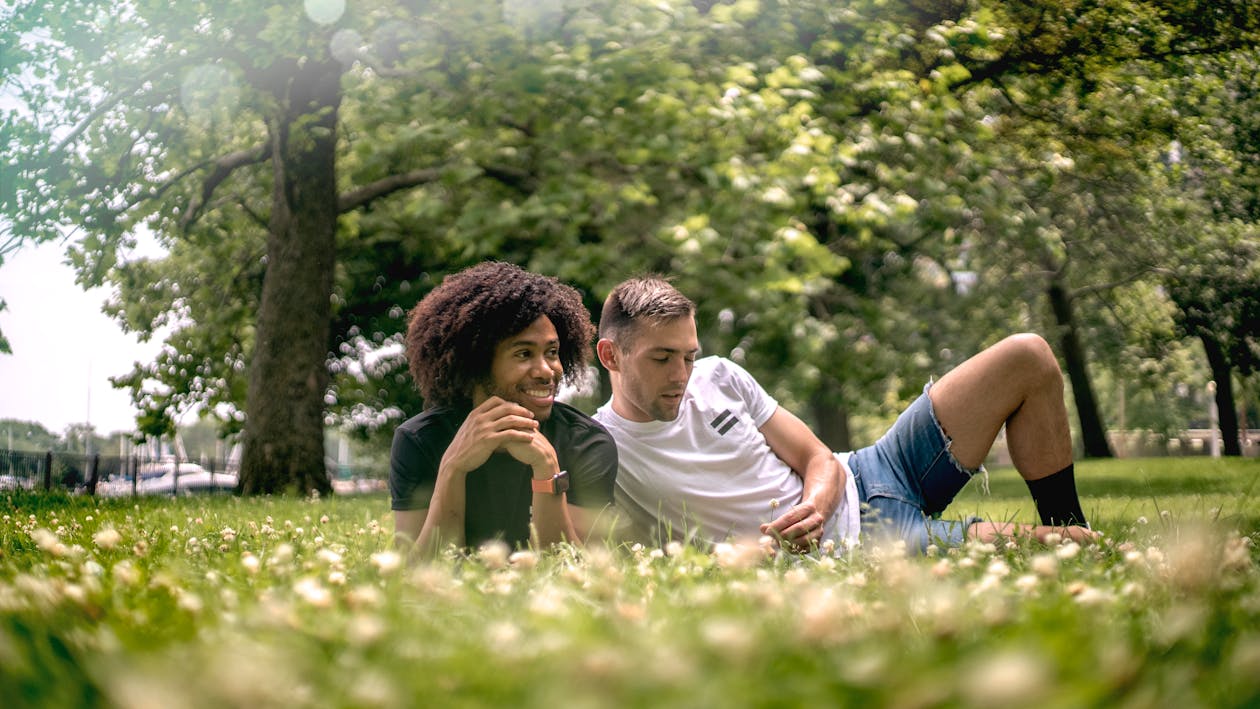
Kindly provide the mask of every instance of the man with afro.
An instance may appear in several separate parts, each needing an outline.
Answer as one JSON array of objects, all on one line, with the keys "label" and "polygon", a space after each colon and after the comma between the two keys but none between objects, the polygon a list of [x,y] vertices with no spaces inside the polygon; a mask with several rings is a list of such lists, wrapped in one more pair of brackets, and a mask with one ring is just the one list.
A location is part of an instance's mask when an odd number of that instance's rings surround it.
[{"label": "man with afro", "polygon": [[420,556],[432,556],[448,545],[471,548],[497,538],[514,547],[584,541],[604,508],[611,504],[618,461],[614,440],[598,423],[569,405],[554,401],[559,385],[581,373],[590,358],[594,327],[577,291],[553,279],[529,272],[506,262],[486,262],[449,276],[409,312],[406,352],[412,377],[425,400],[425,410],[401,424],[395,432],[391,454],[390,487],[398,541]]}]

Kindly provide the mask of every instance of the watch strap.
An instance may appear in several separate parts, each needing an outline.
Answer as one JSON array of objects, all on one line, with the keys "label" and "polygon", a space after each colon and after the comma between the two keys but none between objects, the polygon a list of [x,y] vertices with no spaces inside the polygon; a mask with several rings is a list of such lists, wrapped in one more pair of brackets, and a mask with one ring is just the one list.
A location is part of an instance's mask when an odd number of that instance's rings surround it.
[{"label": "watch strap", "polygon": [[569,479],[567,471],[562,470],[549,478],[543,479],[539,479],[531,477],[531,488],[532,492],[546,494],[557,495],[567,491]]}]

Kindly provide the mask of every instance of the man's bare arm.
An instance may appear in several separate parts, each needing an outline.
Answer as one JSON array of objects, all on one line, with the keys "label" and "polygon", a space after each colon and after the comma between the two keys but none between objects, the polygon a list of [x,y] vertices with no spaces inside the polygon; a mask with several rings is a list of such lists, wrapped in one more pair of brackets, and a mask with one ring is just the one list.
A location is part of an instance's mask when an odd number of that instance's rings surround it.
[{"label": "man's bare arm", "polygon": [[828,447],[795,415],[780,406],[760,429],[774,453],[787,464],[802,478],[804,485],[802,501],[771,522],[762,526],[761,531],[790,541],[802,548],[807,548],[821,540],[826,524],[840,504],[844,490],[845,472]]}]

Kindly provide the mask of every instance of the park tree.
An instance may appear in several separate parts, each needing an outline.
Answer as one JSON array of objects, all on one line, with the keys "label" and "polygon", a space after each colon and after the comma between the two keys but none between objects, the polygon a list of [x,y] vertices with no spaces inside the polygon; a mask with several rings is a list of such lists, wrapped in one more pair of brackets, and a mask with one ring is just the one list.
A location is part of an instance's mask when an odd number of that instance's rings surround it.
[{"label": "park tree", "polygon": [[1260,369],[1260,196],[1260,124],[1255,115],[1260,106],[1260,52],[1253,51],[1226,56],[1190,58],[1177,64],[1178,75],[1169,96],[1185,119],[1179,121],[1162,178],[1168,186],[1169,199],[1180,205],[1187,216],[1168,237],[1165,285],[1177,309],[1176,323],[1181,333],[1199,341],[1211,373],[1225,455],[1240,455],[1238,404],[1234,380],[1245,381]]},{"label": "park tree", "polygon": [[[10,239],[53,240],[69,225],[81,235],[69,251],[83,283],[117,282],[122,294],[113,311],[144,334],[167,324],[175,329],[159,359],[124,377],[155,427],[169,420],[168,407],[200,403],[243,428],[241,492],[327,491],[322,432],[329,394],[329,352],[334,349],[338,240],[359,235],[355,216],[390,196],[428,184],[433,190],[384,218],[405,230],[407,266],[446,265],[452,252],[465,261],[532,248],[537,231],[515,230],[513,220],[564,223],[567,210],[555,200],[531,199],[549,187],[531,164],[543,156],[557,172],[566,157],[516,149],[540,128],[520,121],[522,115],[546,119],[543,67],[520,50],[539,46],[565,22],[597,31],[599,19],[575,13],[561,19],[548,3],[418,4],[310,2],[298,6],[249,2],[212,4],[23,2],[5,12],[7,90],[20,105],[6,113],[5,158],[10,164],[1,198]],[[160,262],[121,262],[138,229],[152,229],[172,254]],[[510,191],[520,207],[497,216],[493,206]],[[434,212],[460,215],[436,229],[423,222]],[[452,195],[477,207],[448,208]],[[458,243],[444,242],[443,231],[460,232]],[[378,229],[357,249],[371,250]],[[578,69],[586,56],[566,60]]]},{"label": "park tree", "polygon": [[[1027,298],[1054,315],[1046,330],[1059,345],[1072,383],[1088,455],[1109,455],[1102,420],[1091,392],[1080,304],[1149,272],[1151,264],[1133,245],[1155,236],[1146,200],[1135,192],[1155,151],[1166,142],[1171,120],[1159,110],[1162,97],[1142,95],[1170,57],[1228,54],[1255,46],[1256,8],[1237,3],[918,3],[738,3],[714,6],[706,16],[713,26],[740,27],[712,41],[725,60],[713,112],[728,116],[725,131],[741,145],[734,156],[710,168],[722,188],[676,229],[679,248],[696,256],[676,265],[694,276],[694,293],[718,296],[719,307],[735,313],[729,343],[801,391],[819,414],[860,400],[881,401],[880,387],[908,394],[930,366],[984,343],[933,325],[940,322],[997,323],[1021,284],[1033,284]],[[959,297],[972,279],[986,286],[985,297]],[[940,335],[960,337],[958,349],[947,348]],[[1023,313],[1024,322],[1043,323],[1046,317]],[[731,264],[715,276],[711,263]],[[987,338],[1004,327],[984,328]]]},{"label": "park tree", "polygon": [[[326,347],[337,201],[335,158],[343,66],[330,50],[332,17],[310,15],[279,4],[262,13],[245,3],[206,5],[151,3],[20,3],[6,13],[8,41],[20,49],[23,72],[14,82],[23,105],[6,117],[15,128],[6,139],[6,160],[17,167],[2,199],[14,233],[35,240],[55,239],[67,224],[83,233],[70,252],[84,284],[99,284],[107,278],[139,228],[150,228],[167,241],[199,228],[201,215],[225,203],[244,202],[265,226],[268,245],[250,364],[249,409],[241,482],[243,492],[328,491],[320,447]],[[46,152],[28,150],[37,141],[52,146]]]},{"label": "park tree", "polygon": [[[742,356],[756,374],[774,373],[784,403],[811,409],[839,448],[848,437],[846,411],[907,396],[930,367],[982,343],[1009,309],[987,309],[968,285],[980,249],[1041,234],[1020,221],[1027,209],[1044,224],[1066,224],[1085,215],[1062,183],[1059,217],[1035,211],[1055,161],[1029,146],[1022,96],[1093,95],[1100,69],[1177,54],[1225,52],[1255,40],[1255,9],[1242,3],[1148,2],[770,2],[592,2],[352,4],[308,2],[309,14],[267,3],[182,4],[66,2],[51,13],[44,3],[22,2],[5,17],[14,52],[2,77],[18,86],[26,108],[6,115],[5,156],[19,168],[0,182],[0,201],[15,238],[54,239],[67,224],[81,236],[71,253],[85,283],[112,282],[121,290],[113,311],[141,333],[172,327],[164,354],[122,379],[155,417],[172,407],[201,405],[244,434],[243,492],[324,489],[321,429],[327,416],[378,427],[419,405],[397,348],[405,311],[444,275],[483,258],[500,258],[561,277],[583,289],[592,308],[617,279],[646,270],[669,271],[700,304],[706,348]],[[156,232],[170,253],[160,261],[121,262],[136,228]],[[942,342],[961,335],[972,339],[946,355]],[[44,141],[56,148],[47,156],[28,150]],[[1050,133],[1054,115],[1036,125]]]}]

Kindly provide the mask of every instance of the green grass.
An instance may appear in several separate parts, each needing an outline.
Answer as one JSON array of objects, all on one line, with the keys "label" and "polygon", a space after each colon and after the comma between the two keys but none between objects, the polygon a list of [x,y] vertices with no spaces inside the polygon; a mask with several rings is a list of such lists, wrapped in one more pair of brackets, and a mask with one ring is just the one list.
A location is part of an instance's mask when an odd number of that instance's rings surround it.
[{"label": "green grass", "polygon": [[[407,569],[389,550],[392,527],[386,498],[106,500],[4,493],[0,521],[0,701],[5,707],[152,706],[415,707],[419,706],[630,707],[797,706],[1243,707],[1260,705],[1259,461],[1165,459],[1080,464],[1077,478],[1091,519],[1108,540],[1100,546],[973,545],[918,559],[875,548],[838,560],[763,554],[755,547],[729,546],[707,553],[692,549],[599,548],[510,556],[498,548]],[[969,488],[948,513],[1027,521],[1032,513],[1023,484],[1010,470],[993,470],[990,496]]]},{"label": "green grass", "polygon": [[[1078,461],[1076,465],[1076,479],[1084,510],[1092,523],[1130,525],[1145,517],[1147,523],[1166,522],[1173,515],[1185,520],[1213,519],[1243,529],[1260,530],[1260,459],[1150,458],[1144,459]],[[980,484],[973,483],[960,494],[949,512],[956,514],[973,513],[988,518],[1030,522],[1036,519],[1026,485],[1012,468],[993,468],[989,477],[989,494],[985,495]]]}]

